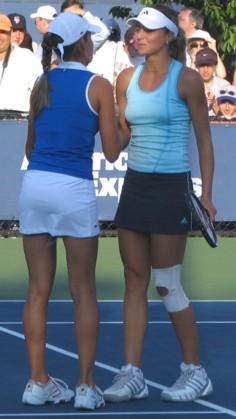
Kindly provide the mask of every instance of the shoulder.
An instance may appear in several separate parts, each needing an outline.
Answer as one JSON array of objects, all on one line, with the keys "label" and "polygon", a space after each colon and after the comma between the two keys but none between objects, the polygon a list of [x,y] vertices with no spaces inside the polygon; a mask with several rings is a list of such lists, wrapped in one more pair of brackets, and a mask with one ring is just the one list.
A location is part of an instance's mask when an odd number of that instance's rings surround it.
[{"label": "shoulder", "polygon": [[230,82],[228,80],[215,76],[214,77],[213,82],[215,85],[220,87],[225,86],[230,86]]},{"label": "shoulder", "polygon": [[180,77],[181,81],[185,82],[187,81],[197,83],[202,80],[202,78],[198,71],[194,69],[192,69],[186,66],[183,66],[181,71],[180,73]]},{"label": "shoulder", "polygon": [[20,57],[23,58],[34,57],[35,59],[35,57],[34,53],[27,48],[22,48],[17,45],[14,45],[14,47],[13,51],[15,55]]},{"label": "shoulder", "polygon": [[178,88],[180,96],[184,99],[190,95],[194,96],[200,94],[204,91],[204,85],[203,80],[200,74],[195,70],[184,66],[181,71],[179,77]]},{"label": "shoulder", "polygon": [[29,71],[34,71],[39,74],[42,73],[42,66],[39,60],[34,54],[33,52],[26,48],[22,48],[17,45],[18,46],[14,46],[13,55],[15,63],[15,66],[19,64],[21,69],[29,69]]},{"label": "shoulder", "polygon": [[[113,91],[111,83],[105,78],[101,76],[93,74],[91,78],[91,83],[90,85],[94,92],[97,92],[98,94],[105,95],[109,94]],[[113,96],[113,93],[112,94]]]},{"label": "shoulder", "polygon": [[135,71],[136,71],[137,67],[129,67],[131,68],[124,69],[118,76],[117,80],[117,84],[124,83],[129,83]]},{"label": "shoulder", "polygon": [[16,58],[20,60],[24,60],[28,62],[35,62],[40,63],[38,58],[36,57],[34,53],[27,48],[22,48],[17,45],[13,47],[15,48],[14,49],[13,52]]},{"label": "shoulder", "polygon": [[91,75],[91,80],[93,84],[93,85],[97,85],[102,87],[105,88],[110,87],[112,88],[111,84],[107,78],[106,80],[106,78],[96,74],[92,73],[91,72],[92,77]]}]

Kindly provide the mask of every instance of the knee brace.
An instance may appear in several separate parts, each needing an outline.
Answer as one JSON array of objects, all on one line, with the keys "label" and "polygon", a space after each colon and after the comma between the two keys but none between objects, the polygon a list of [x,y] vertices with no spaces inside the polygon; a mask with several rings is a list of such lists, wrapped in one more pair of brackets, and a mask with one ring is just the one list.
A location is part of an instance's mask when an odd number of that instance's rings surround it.
[{"label": "knee brace", "polygon": [[159,269],[152,269],[155,287],[164,287],[168,290],[168,294],[162,298],[164,304],[168,312],[176,312],[181,311],[188,307],[189,303],[189,300],[184,291],[181,285],[181,264],[169,268]]}]

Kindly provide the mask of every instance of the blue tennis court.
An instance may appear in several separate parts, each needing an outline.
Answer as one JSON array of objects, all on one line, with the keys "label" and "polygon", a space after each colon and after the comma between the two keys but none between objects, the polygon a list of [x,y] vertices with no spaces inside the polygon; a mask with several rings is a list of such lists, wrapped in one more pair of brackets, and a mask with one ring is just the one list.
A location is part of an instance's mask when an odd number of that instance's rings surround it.
[{"label": "blue tennis court", "polygon": [[[146,418],[200,418],[217,417],[217,419],[236,417],[235,388],[236,366],[235,358],[236,328],[236,301],[197,301],[193,302],[198,322],[201,341],[202,361],[213,383],[214,393],[207,399],[203,399],[188,403],[167,403],[160,400],[160,391],[166,386],[172,385],[178,376],[181,356],[170,322],[161,302],[149,301],[149,328],[146,341],[142,367],[150,392],[149,399],[116,404],[107,403],[105,408],[90,412],[76,411],[72,403],[64,405],[24,406],[21,403],[22,392],[29,377],[29,371],[24,342],[22,323],[22,317],[23,301],[14,301],[6,300],[0,302],[1,368],[0,384],[1,390],[0,417],[16,417],[30,418],[43,417],[48,418],[55,417],[66,418],[76,416],[82,417],[125,418],[141,417]],[[70,388],[74,388],[78,375],[77,358],[73,333],[74,310],[72,301],[50,301],[48,323],[47,356],[50,375],[66,381]],[[100,335],[95,374],[97,384],[103,389],[109,386],[113,378],[123,363],[123,354],[122,301],[100,301],[101,322]]]}]

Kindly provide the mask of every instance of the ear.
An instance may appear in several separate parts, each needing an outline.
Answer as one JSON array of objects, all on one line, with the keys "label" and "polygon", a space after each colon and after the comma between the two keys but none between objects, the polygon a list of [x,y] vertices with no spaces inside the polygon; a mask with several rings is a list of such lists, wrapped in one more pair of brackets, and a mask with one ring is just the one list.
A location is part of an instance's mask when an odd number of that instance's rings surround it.
[{"label": "ear", "polygon": [[168,44],[174,40],[174,36],[173,32],[168,31],[167,36],[167,44]]}]

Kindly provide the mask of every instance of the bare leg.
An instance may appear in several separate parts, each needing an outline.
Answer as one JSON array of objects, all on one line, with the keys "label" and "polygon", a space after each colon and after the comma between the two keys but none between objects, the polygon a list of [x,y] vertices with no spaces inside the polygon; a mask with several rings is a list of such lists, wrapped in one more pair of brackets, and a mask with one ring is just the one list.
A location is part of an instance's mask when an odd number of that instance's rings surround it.
[{"label": "bare leg", "polygon": [[55,274],[56,262],[56,242],[48,234],[41,234],[39,235],[24,235],[23,240],[24,250],[29,272],[29,286],[28,293],[24,307],[23,320],[26,343],[31,369],[31,379],[45,384],[48,380],[48,375],[45,362],[46,329],[48,301],[50,297]]},{"label": "bare leg", "polygon": [[188,365],[191,364],[200,365],[199,352],[199,346],[198,333],[194,314],[191,304],[189,307],[182,311],[173,313],[169,313],[170,318],[172,322],[178,340],[183,354],[183,362]]},{"label": "bare leg", "polygon": [[[198,333],[194,314],[191,304],[187,308],[181,311],[169,313],[173,326],[183,354],[183,361],[187,364],[193,364],[198,365],[200,364],[199,353],[199,348]],[[178,264],[182,264],[186,243],[186,235],[175,235],[171,236],[163,235],[152,235],[152,264],[154,268],[167,268]],[[168,292],[166,288],[158,287],[157,292],[163,296]]]},{"label": "bare leg", "polygon": [[142,358],[143,346],[144,340],[148,325],[148,316],[147,293],[148,287],[150,280],[150,267],[149,244],[149,235],[138,233],[123,229],[119,229],[118,233],[119,237],[119,243],[121,256],[124,266],[124,272],[126,284],[124,303],[124,329],[125,351],[125,361],[135,366],[140,367]]},{"label": "bare leg", "polygon": [[98,237],[82,239],[67,237],[64,240],[66,250],[68,269],[70,288],[71,293],[75,306],[75,334],[77,342],[80,370],[80,379],[78,385],[83,384],[94,385],[94,378],[93,376],[97,345],[99,325],[99,315],[96,295],[95,272],[95,268],[97,256],[98,241]]}]

